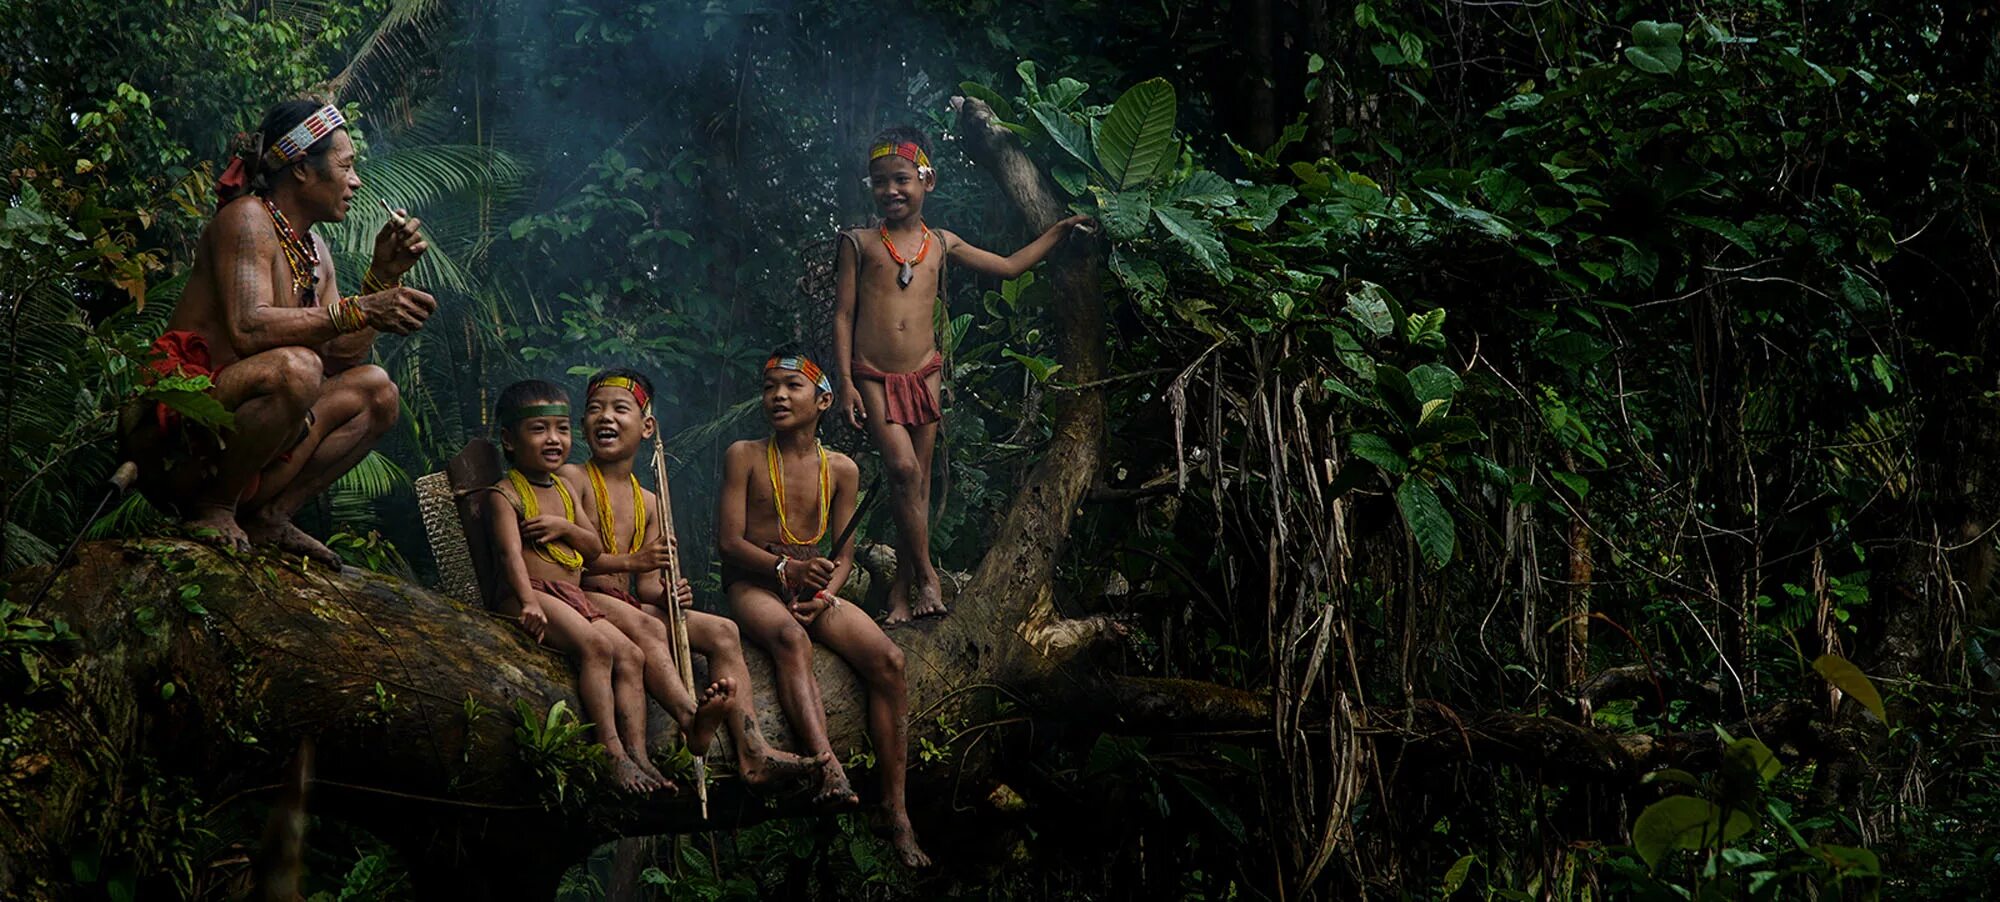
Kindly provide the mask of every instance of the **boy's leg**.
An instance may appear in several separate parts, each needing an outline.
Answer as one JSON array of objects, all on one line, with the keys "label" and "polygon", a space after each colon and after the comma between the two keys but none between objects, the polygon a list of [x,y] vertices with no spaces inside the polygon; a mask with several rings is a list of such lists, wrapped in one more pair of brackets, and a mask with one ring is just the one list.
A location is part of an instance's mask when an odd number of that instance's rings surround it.
[{"label": "boy's leg", "polygon": [[867,686],[869,730],[880,772],[881,805],[887,834],[906,867],[927,867],[931,863],[917,843],[906,809],[908,690],[904,652],[868,616],[851,605],[842,605],[823,612],[808,629],[812,636],[845,659]]},{"label": "boy's leg", "polygon": [[691,751],[704,756],[716,730],[728,713],[730,696],[746,682],[732,682],[726,678],[715,680],[698,701],[691,688],[681,683],[676,659],[666,626],[661,620],[647,615],[622,599],[595,592],[587,592],[588,596],[614,627],[637,646],[643,659],[640,669],[643,687],[674,719]]},{"label": "boy's leg", "polygon": [[581,614],[557,598],[537,592],[537,598],[547,618],[544,643],[563,652],[572,659],[577,669],[577,688],[585,718],[594,724],[598,740],[606,751],[614,779],[622,789],[634,792],[657,790],[658,785],[633,762],[626,747],[621,741],[617,720],[619,709],[614,688],[615,647],[612,641]]},{"label": "boy's leg", "polygon": [[739,775],[753,790],[771,785],[796,785],[796,781],[813,776],[818,767],[813,761],[771,748],[757,726],[754,696],[737,626],[731,619],[690,609],[686,614],[690,646],[708,657],[712,673],[718,682],[733,682],[736,687],[733,710],[727,714],[726,721],[737,755]]},{"label": "boy's leg", "polygon": [[772,656],[780,706],[808,754],[816,758],[824,773],[815,803],[824,806],[846,806],[858,801],[837,758],[833,754],[826,733],[823,702],[812,674],[811,637],[771,591],[748,582],[737,582],[726,587],[733,616],[747,638]]},{"label": "boy's leg", "polygon": [[937,424],[913,427],[888,422],[886,394],[882,383],[870,380],[856,380],[868,415],[866,426],[872,443],[877,447],[891,491],[891,513],[898,530],[898,569],[896,581],[890,588],[887,624],[902,624],[912,619],[911,596],[932,614],[943,609],[926,599],[941,598],[929,555],[927,475],[931,451],[935,443]]},{"label": "boy's leg", "polygon": [[610,648],[612,657],[612,687],[619,733],[629,757],[642,773],[658,786],[666,784],[666,779],[652,764],[647,746],[646,699],[643,679],[644,655],[635,644],[607,619],[598,619],[590,624]]}]

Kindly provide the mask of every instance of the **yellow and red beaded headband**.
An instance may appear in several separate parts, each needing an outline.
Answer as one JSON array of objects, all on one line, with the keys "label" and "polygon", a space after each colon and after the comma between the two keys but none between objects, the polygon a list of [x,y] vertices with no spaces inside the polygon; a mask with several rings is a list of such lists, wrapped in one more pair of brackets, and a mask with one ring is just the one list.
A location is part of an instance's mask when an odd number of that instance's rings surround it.
[{"label": "yellow and red beaded headband", "polygon": [[612,387],[625,389],[632,393],[641,409],[649,407],[650,397],[645,388],[634,379],[624,376],[611,376],[595,380],[590,383],[588,392],[593,393],[598,389],[604,387]]},{"label": "yellow and red beaded headband", "polygon": [[776,370],[788,370],[798,372],[817,387],[820,392],[831,393],[832,387],[829,379],[817,364],[803,355],[772,357],[765,364],[764,371]]},{"label": "yellow and red beaded headband", "polygon": [[930,159],[923,149],[913,142],[903,142],[901,143],[886,143],[875,146],[871,151],[869,159],[872,164],[874,160],[890,156],[896,156],[908,160],[918,168],[920,175],[928,175],[932,168]]}]

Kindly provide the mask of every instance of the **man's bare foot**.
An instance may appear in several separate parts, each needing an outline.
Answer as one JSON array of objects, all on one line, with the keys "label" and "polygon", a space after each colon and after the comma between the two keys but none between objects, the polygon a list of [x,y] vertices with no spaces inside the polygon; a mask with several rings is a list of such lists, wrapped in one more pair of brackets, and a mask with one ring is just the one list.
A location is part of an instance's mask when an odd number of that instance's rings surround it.
[{"label": "man's bare foot", "polygon": [[273,520],[265,517],[252,517],[245,525],[251,540],[260,545],[269,545],[289,554],[301,555],[337,571],[341,566],[341,560],[338,554],[299,528],[288,519]]},{"label": "man's bare foot", "polygon": [[185,520],[185,526],[189,528],[197,539],[224,549],[245,552],[251,550],[250,538],[238,523],[234,505],[199,504],[194,506],[193,515]]},{"label": "man's bare foot", "polygon": [[895,849],[899,859],[906,868],[921,869],[930,867],[932,862],[918,845],[906,811],[894,811],[882,810],[878,833],[888,840]]},{"label": "man's bare foot", "polygon": [[824,811],[836,811],[851,808],[859,803],[859,797],[852,788],[845,771],[831,752],[822,752],[815,760],[819,762],[823,776],[818,791],[812,799],[814,806]]},{"label": "man's bare foot", "polygon": [[941,583],[934,569],[927,581],[920,580],[916,587],[916,597],[912,612],[917,618],[945,615],[948,611],[942,600]]},{"label": "man's bare foot", "polygon": [[778,797],[800,792],[818,783],[822,769],[819,760],[806,758],[782,751],[765,747],[760,753],[745,755],[739,760],[739,774],[751,791],[758,794]]},{"label": "man's bare foot", "polygon": [[650,793],[662,787],[650,776],[630,757],[622,755],[611,761],[612,776],[616,785],[625,792],[636,794]]},{"label": "man's bare foot", "polygon": [[899,626],[911,622],[913,618],[909,601],[910,595],[910,585],[900,567],[889,588],[888,595],[888,611],[882,622],[885,627]]},{"label": "man's bare foot", "polygon": [[724,724],[735,690],[733,680],[723,678],[712,682],[702,693],[696,710],[683,727],[685,739],[691,752],[698,757],[705,755],[718,728]]}]

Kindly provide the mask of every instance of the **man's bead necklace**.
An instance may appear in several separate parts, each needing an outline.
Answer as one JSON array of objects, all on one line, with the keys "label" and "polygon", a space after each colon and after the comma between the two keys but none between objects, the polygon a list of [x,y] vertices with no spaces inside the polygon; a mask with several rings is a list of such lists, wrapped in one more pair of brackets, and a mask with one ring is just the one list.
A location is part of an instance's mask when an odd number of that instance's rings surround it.
[{"label": "man's bead necklace", "polygon": [[317,303],[317,284],[320,278],[318,271],[320,260],[315,242],[303,238],[291,227],[281,211],[269,198],[260,196],[261,201],[272,218],[275,231],[280,239],[292,277],[295,292],[301,295],[306,305],[311,306]]}]

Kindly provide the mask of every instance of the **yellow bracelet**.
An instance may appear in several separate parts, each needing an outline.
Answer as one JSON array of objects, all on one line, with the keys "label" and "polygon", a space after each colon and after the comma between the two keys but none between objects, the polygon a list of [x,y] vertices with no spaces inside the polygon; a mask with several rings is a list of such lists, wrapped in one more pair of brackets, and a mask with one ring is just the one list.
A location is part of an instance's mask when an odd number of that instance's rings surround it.
[{"label": "yellow bracelet", "polygon": [[372,271],[365,273],[362,283],[362,294],[371,294],[401,286],[400,278],[387,282],[377,280]]}]

